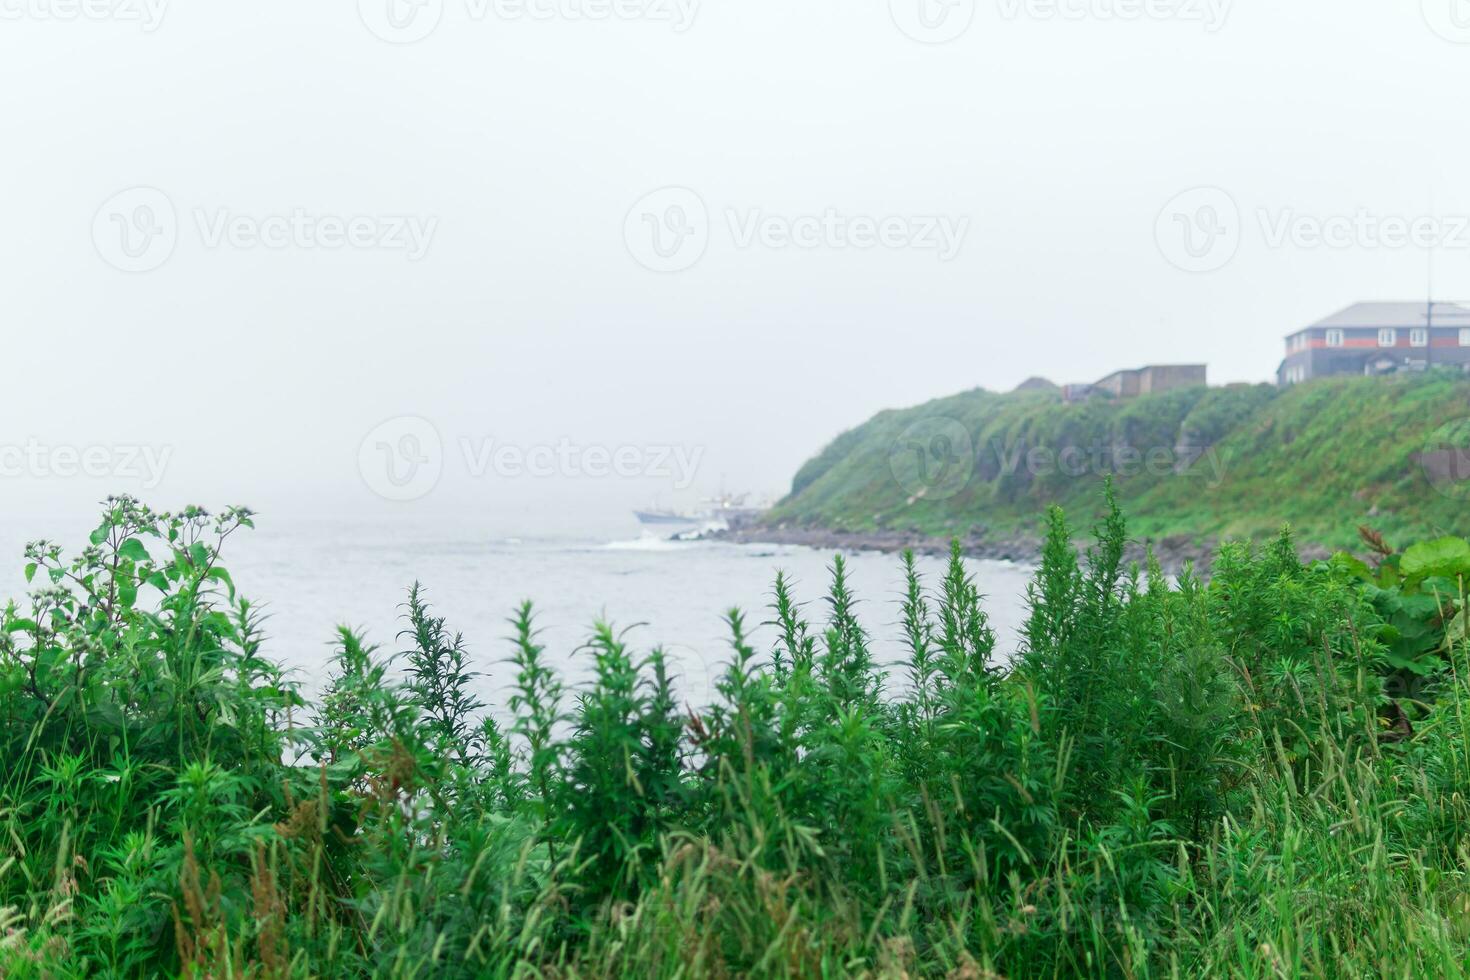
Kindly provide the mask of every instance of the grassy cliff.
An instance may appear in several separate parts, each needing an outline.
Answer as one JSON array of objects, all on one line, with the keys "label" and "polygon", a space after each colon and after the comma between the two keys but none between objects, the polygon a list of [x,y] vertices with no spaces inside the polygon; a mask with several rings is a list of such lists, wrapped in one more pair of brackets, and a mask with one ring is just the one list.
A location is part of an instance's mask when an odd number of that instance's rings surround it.
[{"label": "grassy cliff", "polygon": [[1453,449],[1470,446],[1470,382],[1454,374],[1409,377],[1324,379],[1280,391],[1270,385],[1185,389],[1131,399],[1067,404],[1055,392],[966,392],[908,409],[886,411],[840,436],[796,473],[791,493],[772,512],[766,523],[850,530],[895,530],[937,535],[972,533],[999,540],[1031,533],[1040,509],[1055,502],[1075,513],[1090,512],[1101,478],[1111,473],[1139,534],[1151,538],[1181,537],[1203,543],[1222,537],[1264,537],[1289,522],[1303,541],[1336,548],[1354,543],[1359,524],[1370,524],[1393,538],[1460,531],[1470,491],[1470,468],[1454,469]]}]

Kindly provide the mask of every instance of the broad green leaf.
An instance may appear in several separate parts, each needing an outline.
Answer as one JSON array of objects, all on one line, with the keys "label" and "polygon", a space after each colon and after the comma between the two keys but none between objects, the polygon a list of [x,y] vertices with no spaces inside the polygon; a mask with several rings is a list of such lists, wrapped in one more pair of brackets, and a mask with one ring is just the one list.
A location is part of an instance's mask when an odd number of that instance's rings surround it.
[{"label": "broad green leaf", "polygon": [[120,556],[135,562],[151,561],[151,557],[142,542],[136,538],[128,538],[120,547],[118,552]]},{"label": "broad green leaf", "polygon": [[1455,577],[1470,574],[1470,541],[1459,537],[1448,537],[1414,545],[1405,552],[1401,565],[1404,575],[1412,579],[1421,579],[1429,577]]},{"label": "broad green leaf", "polygon": [[221,567],[216,567],[210,571],[207,577],[211,579],[221,581],[226,585],[230,598],[233,599],[235,592],[235,588],[231,577],[225,568]]},{"label": "broad green leaf", "polygon": [[32,562],[25,565],[25,579],[27,583],[31,582],[38,568],[38,563]]},{"label": "broad green leaf", "polygon": [[106,730],[122,730],[126,724],[125,716],[115,703],[108,701],[99,701],[87,705],[86,714],[88,722],[93,726]]},{"label": "broad green leaf", "polygon": [[1380,566],[1378,584],[1385,589],[1398,587],[1402,581],[1402,575],[1399,563],[1399,556],[1393,556]]},{"label": "broad green leaf", "polygon": [[1340,553],[1334,556],[1334,561],[1351,576],[1370,582],[1374,582],[1375,578],[1369,566],[1360,559],[1346,553]]},{"label": "broad green leaf", "polygon": [[1402,656],[1391,652],[1385,655],[1385,660],[1394,667],[1408,671],[1418,676],[1428,676],[1438,671],[1444,664],[1437,658],[1415,658]]}]

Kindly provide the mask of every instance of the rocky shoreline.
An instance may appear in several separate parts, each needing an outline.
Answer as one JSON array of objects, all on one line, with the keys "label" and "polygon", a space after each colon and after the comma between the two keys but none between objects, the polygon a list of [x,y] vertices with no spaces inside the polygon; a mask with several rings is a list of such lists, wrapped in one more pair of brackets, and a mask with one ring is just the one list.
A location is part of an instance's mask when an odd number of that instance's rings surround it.
[{"label": "rocky shoreline", "polygon": [[[807,526],[748,523],[705,534],[704,539],[748,543],[786,544],[844,552],[863,551],[895,553],[910,549],[919,555],[948,555],[951,539],[895,530],[851,530]],[[1199,575],[1207,575],[1213,560],[1217,542],[1202,543],[1182,535],[1131,543],[1125,559],[1142,563],[1150,545],[1166,573],[1177,574],[1190,564]],[[1042,543],[1040,537],[1021,534],[1001,536],[978,531],[958,536],[966,557],[1030,564],[1038,562]],[[1325,558],[1331,553],[1329,549],[1304,544],[1299,548],[1304,559]]]}]

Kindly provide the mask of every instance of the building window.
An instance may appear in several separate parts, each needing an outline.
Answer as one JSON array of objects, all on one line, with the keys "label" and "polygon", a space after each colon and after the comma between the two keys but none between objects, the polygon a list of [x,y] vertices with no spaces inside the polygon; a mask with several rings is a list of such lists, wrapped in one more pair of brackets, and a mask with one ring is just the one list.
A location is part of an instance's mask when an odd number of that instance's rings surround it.
[{"label": "building window", "polygon": [[1344,342],[1344,334],[1342,329],[1327,329],[1325,336],[1326,347],[1342,347]]},{"label": "building window", "polygon": [[1470,328],[1461,328],[1459,332],[1459,344],[1463,347],[1470,347]]},{"label": "building window", "polygon": [[1378,343],[1380,347],[1392,347],[1396,345],[1397,341],[1397,330],[1394,328],[1381,328],[1378,333]]},{"label": "building window", "polygon": [[1414,328],[1410,330],[1410,345],[1414,347],[1424,347],[1428,346],[1429,334],[1427,328]]}]

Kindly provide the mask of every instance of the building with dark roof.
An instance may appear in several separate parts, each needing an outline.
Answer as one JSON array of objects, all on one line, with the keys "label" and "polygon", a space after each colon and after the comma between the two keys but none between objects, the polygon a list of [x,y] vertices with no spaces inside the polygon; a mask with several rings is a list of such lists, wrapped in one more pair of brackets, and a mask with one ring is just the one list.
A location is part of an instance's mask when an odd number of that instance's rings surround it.
[{"label": "building with dark roof", "polygon": [[1317,377],[1333,375],[1376,375],[1425,370],[1432,366],[1449,366],[1470,371],[1470,306],[1448,302],[1360,302],[1286,337],[1286,355],[1278,370],[1278,384],[1285,386]]}]

